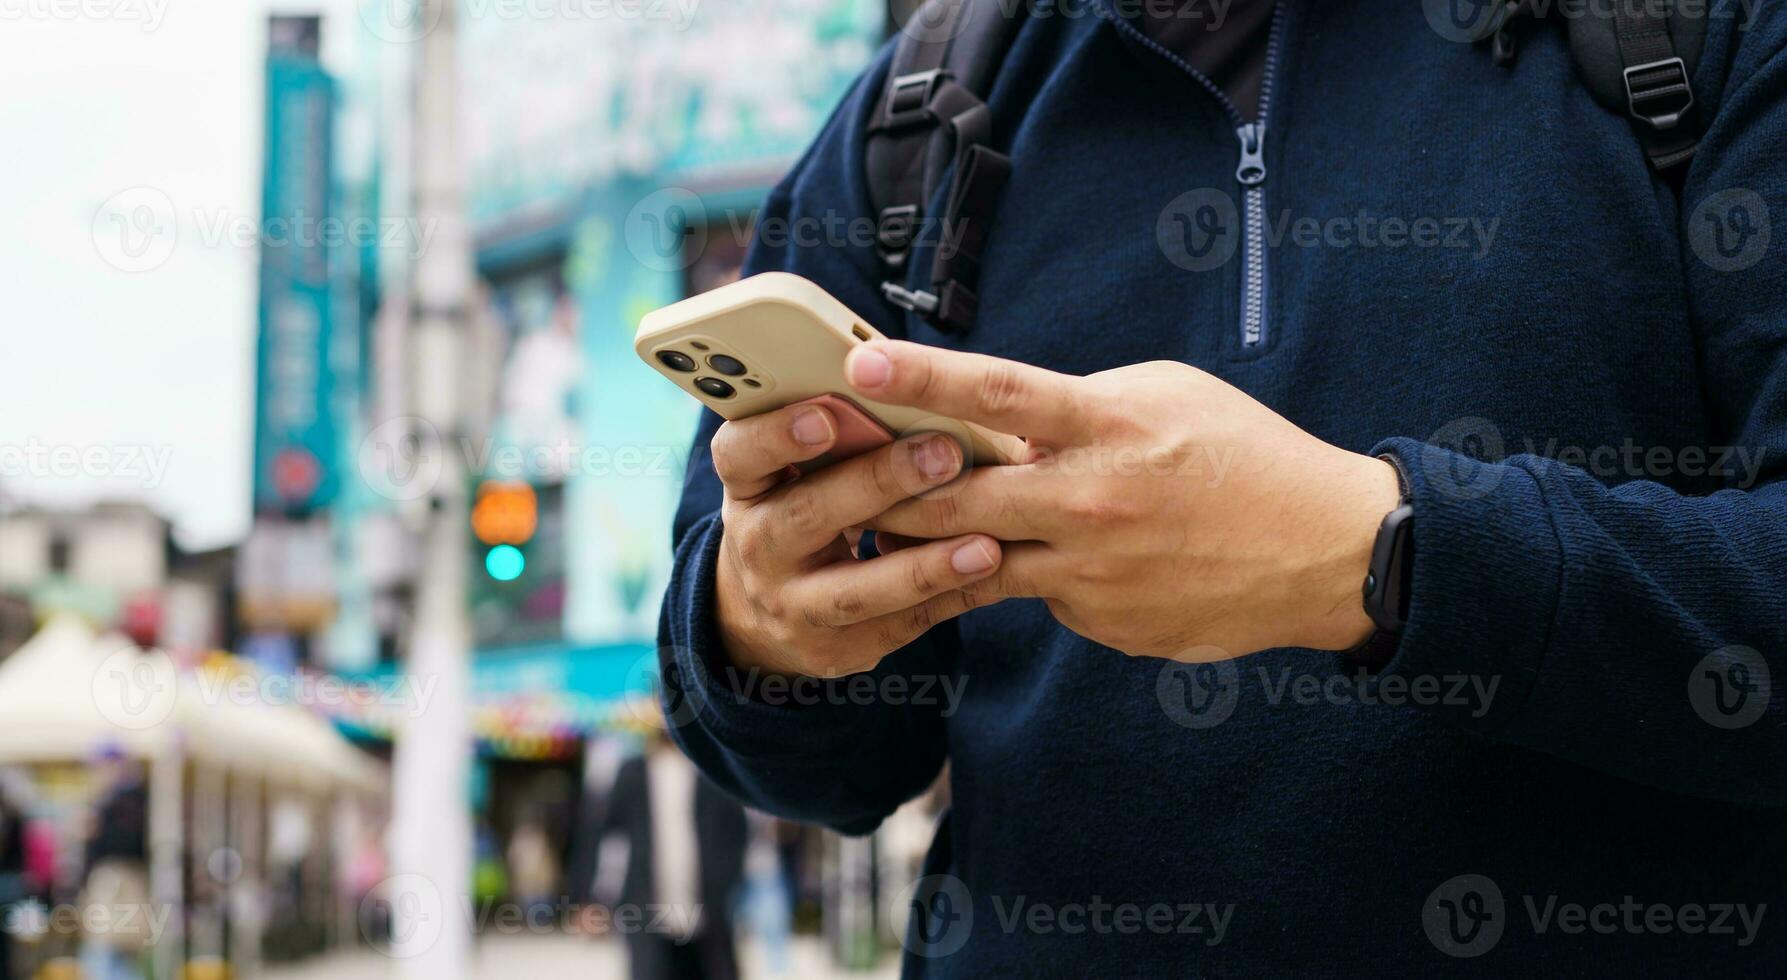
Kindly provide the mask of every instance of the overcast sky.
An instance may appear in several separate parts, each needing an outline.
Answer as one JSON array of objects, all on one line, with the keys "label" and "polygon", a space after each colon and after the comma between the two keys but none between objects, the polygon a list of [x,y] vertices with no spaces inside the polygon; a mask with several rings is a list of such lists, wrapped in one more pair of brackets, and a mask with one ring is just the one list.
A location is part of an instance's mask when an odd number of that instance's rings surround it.
[{"label": "overcast sky", "polygon": [[[222,222],[255,221],[258,209],[265,16],[270,12],[327,11],[336,32],[357,27],[355,0],[313,0],[308,4],[255,0],[0,0],[0,260],[0,496],[70,506],[100,497],[145,500],[174,520],[182,544],[205,547],[237,539],[247,526],[256,253],[252,248],[206,243]],[[172,251],[151,272],[120,269],[162,258],[127,229],[144,201],[167,202],[179,232]],[[88,450],[70,472],[68,451],[50,455],[55,446]]]}]

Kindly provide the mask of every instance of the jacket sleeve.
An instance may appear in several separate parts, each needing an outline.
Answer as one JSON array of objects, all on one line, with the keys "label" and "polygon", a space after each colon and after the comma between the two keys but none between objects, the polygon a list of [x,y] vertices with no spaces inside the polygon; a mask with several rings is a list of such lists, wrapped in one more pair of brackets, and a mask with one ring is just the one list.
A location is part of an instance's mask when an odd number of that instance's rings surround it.
[{"label": "jacket sleeve", "polygon": [[1787,61],[1778,14],[1729,45],[1726,90],[1687,178],[1680,209],[1682,265],[1714,440],[1704,464],[1726,478],[1691,496],[1649,479],[1608,486],[1580,467],[1530,454],[1486,462],[1443,446],[1392,438],[1376,449],[1397,456],[1407,475],[1415,509],[1415,564],[1411,611],[1398,653],[1381,678],[1469,677],[1497,685],[1488,711],[1451,704],[1435,708],[1463,726],[1633,781],[1712,799],[1787,807],[1787,619],[1787,210],[1787,170],[1778,148],[1787,131]]},{"label": "jacket sleeve", "polygon": [[[952,662],[954,628],[940,627],[889,657],[872,673],[771,691],[761,677],[730,667],[713,623],[715,564],[723,532],[719,511],[721,489],[707,449],[721,419],[706,411],[697,433],[674,531],[675,559],[660,621],[659,652],[662,696],[675,740],[710,779],[751,807],[791,819],[825,824],[847,833],[868,833],[901,803],[926,789],[943,765],[945,733],[941,709],[874,692],[909,690],[905,683],[917,675],[940,676]],[[788,271],[815,281],[889,336],[905,332],[878,293],[879,270],[862,164],[865,123],[890,60],[886,49],[855,86],[804,157],[772,193],[757,217],[755,237],[743,272]]]}]

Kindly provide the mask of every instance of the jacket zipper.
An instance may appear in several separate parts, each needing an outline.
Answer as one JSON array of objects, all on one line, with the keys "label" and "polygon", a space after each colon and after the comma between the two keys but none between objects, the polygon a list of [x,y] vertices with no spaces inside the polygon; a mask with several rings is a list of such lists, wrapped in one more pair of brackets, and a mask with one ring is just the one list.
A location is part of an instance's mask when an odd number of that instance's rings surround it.
[{"label": "jacket zipper", "polygon": [[1193,78],[1217,100],[1232,124],[1241,150],[1235,178],[1242,197],[1240,209],[1244,235],[1240,244],[1242,298],[1239,329],[1242,347],[1251,350],[1263,346],[1269,337],[1268,294],[1269,280],[1266,246],[1266,215],[1265,184],[1267,173],[1265,142],[1286,20],[1285,0],[1276,0],[1269,30],[1267,53],[1262,78],[1260,97],[1254,122],[1247,122],[1231,99],[1210,79],[1176,54],[1140,31],[1124,17],[1112,17],[1113,22],[1145,46],[1159,54]]}]

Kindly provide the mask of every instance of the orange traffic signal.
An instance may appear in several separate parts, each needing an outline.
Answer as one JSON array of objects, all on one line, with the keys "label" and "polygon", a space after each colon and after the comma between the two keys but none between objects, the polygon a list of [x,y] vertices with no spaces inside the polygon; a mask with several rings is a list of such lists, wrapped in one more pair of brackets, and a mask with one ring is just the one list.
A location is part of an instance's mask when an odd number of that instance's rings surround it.
[{"label": "orange traffic signal", "polygon": [[479,484],[471,520],[473,533],[481,543],[489,545],[519,545],[528,542],[536,531],[538,519],[538,503],[534,489],[526,483],[491,481]]}]

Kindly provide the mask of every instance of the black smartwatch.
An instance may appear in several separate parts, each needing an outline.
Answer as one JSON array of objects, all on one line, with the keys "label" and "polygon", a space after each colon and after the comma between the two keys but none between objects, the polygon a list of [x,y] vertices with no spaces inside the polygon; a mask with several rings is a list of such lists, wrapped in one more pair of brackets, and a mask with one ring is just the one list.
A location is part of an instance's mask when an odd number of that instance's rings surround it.
[{"label": "black smartwatch", "polygon": [[1414,509],[1405,496],[1405,501],[1387,515],[1380,525],[1373,548],[1369,569],[1362,588],[1364,609],[1380,631],[1393,634],[1401,632],[1408,618],[1413,562],[1413,545]]}]

